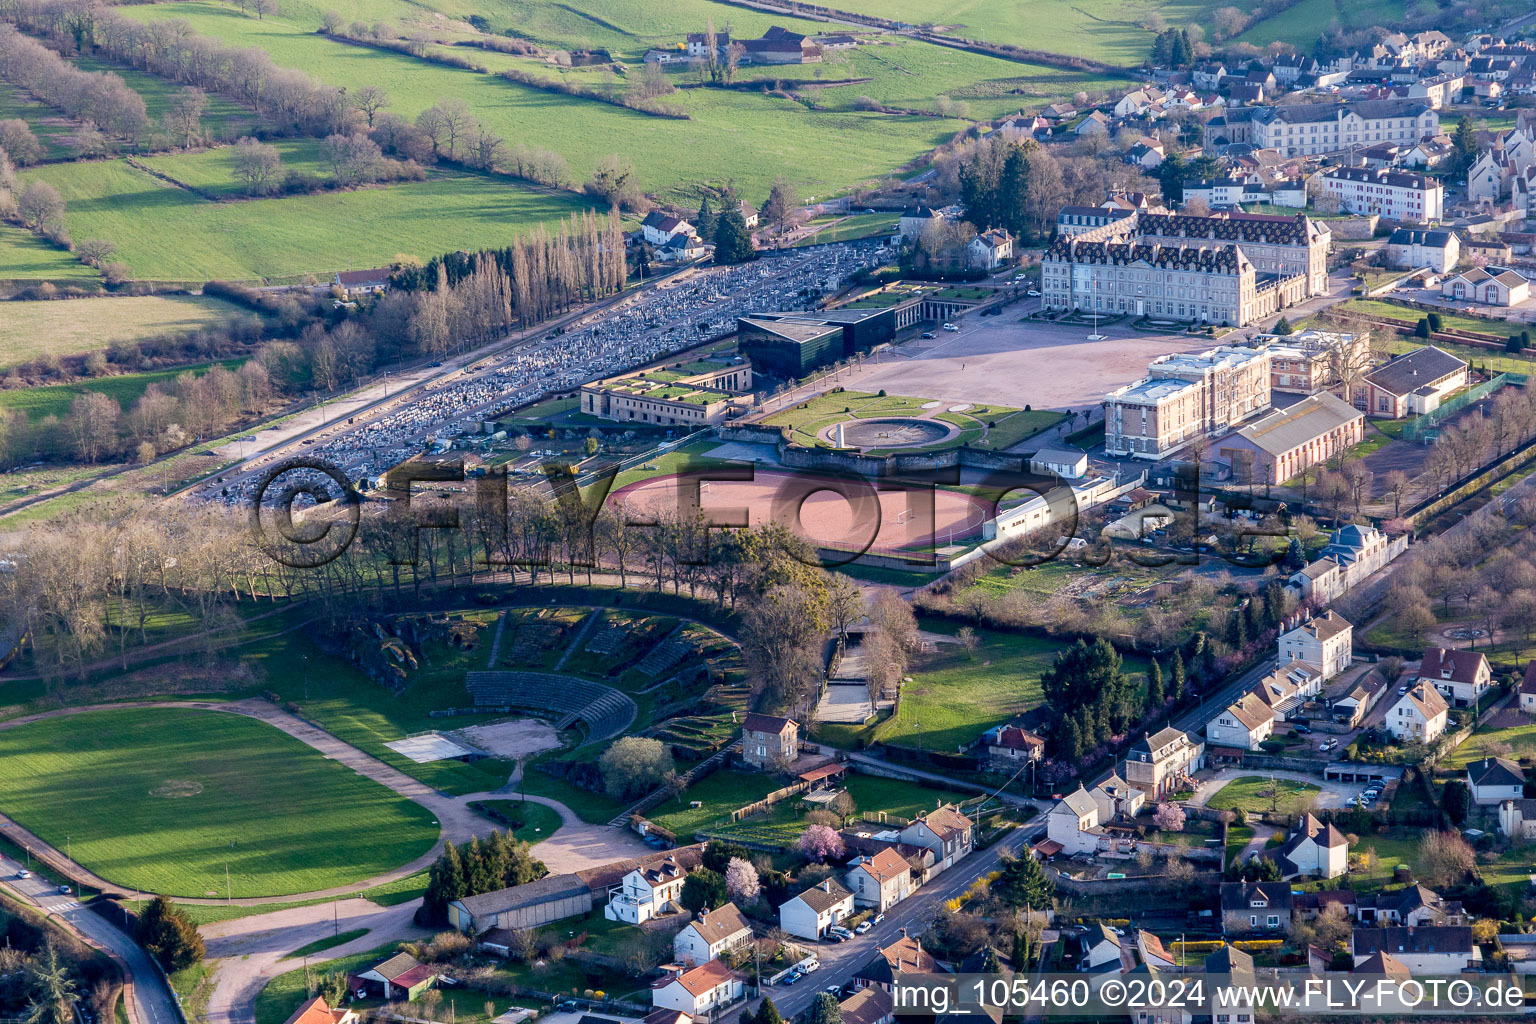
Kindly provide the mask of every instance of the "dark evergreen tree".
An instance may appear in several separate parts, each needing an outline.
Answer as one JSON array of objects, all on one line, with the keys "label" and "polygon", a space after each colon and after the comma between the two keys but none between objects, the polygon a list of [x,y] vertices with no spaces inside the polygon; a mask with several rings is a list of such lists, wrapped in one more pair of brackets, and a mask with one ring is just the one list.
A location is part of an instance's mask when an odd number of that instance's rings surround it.
[{"label": "dark evergreen tree", "polygon": [[1286,336],[1293,333],[1294,329],[1286,317],[1283,315],[1273,328],[1273,334],[1281,336]]},{"label": "dark evergreen tree", "polygon": [[1171,153],[1163,160],[1158,169],[1160,187],[1165,203],[1175,205],[1183,201],[1183,184],[1188,176],[1188,166],[1183,156],[1177,153]]},{"label": "dark evergreen tree", "polygon": [[1044,872],[1039,862],[1032,854],[1026,852],[1018,857],[1004,855],[999,861],[999,875],[991,884],[990,891],[1004,906],[1015,909],[1045,910],[1052,906],[1055,884]]},{"label": "dark evergreen tree", "polygon": [[1029,166],[1026,147],[1022,145],[1012,145],[1004,162],[996,194],[995,220],[990,226],[1001,226],[1020,241],[1028,236],[1029,222],[1027,211],[1029,191]]},{"label": "dark evergreen tree", "polygon": [[1153,658],[1149,667],[1147,691],[1147,704],[1148,710],[1154,713],[1164,705],[1166,698],[1166,690],[1163,671],[1161,665],[1157,659]]},{"label": "dark evergreen tree", "polygon": [[714,259],[717,264],[732,264],[754,260],[759,256],[753,244],[751,234],[738,208],[732,206],[719,215],[713,240],[715,248]]},{"label": "dark evergreen tree", "polygon": [[700,238],[707,239],[713,239],[716,233],[717,217],[711,207],[707,194],[702,198],[700,206],[695,218],[695,229]]},{"label": "dark evergreen tree", "polygon": [[164,895],[157,896],[140,912],[136,929],[136,940],[168,975],[201,962],[205,954],[204,942],[196,927],[186,913],[173,905]]},{"label": "dark evergreen tree", "polygon": [[840,1005],[836,996],[828,992],[820,992],[816,997],[807,1012],[806,1019],[806,1024],[842,1024],[842,1018]]},{"label": "dark evergreen tree", "polygon": [[1185,694],[1187,687],[1186,669],[1182,651],[1175,649],[1173,656],[1173,661],[1170,675],[1171,679],[1170,691],[1175,701],[1181,699]]},{"label": "dark evergreen tree", "polygon": [[689,873],[684,882],[678,901],[684,908],[697,915],[723,906],[729,899],[726,889],[724,877],[719,873],[701,867]]}]

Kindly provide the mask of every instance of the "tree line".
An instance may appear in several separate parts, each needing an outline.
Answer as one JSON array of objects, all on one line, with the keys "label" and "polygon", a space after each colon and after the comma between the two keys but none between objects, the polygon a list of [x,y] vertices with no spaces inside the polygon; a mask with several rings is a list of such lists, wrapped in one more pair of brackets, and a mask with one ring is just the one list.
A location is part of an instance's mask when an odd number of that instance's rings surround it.
[{"label": "tree line", "polygon": [[532,858],[527,843],[513,839],[508,832],[496,830],[483,841],[478,836],[463,844],[447,843],[442,853],[429,869],[429,879],[418,916],[418,923],[431,926],[442,925],[448,921],[448,905],[455,900],[528,883],[547,875],[547,868],[542,862]]}]

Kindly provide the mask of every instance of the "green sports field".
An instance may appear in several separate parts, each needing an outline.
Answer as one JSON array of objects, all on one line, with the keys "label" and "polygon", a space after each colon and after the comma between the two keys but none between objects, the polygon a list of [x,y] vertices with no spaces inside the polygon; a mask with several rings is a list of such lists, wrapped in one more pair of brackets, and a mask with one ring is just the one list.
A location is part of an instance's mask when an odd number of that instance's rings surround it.
[{"label": "green sports field", "polygon": [[0,809],[99,875],[122,886],[181,896],[224,895],[226,866],[233,897],[286,895],[356,882],[394,869],[429,851],[439,834],[430,813],[266,724],[232,714],[178,709],[98,710],[0,730]]}]

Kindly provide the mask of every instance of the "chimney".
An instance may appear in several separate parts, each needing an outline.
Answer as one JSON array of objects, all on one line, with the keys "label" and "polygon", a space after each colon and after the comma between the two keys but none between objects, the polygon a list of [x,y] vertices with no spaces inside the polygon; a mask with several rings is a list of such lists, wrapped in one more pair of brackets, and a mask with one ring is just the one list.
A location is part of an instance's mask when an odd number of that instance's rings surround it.
[{"label": "chimney", "polygon": [[830,883],[831,879],[827,878],[822,882],[822,887],[825,892],[830,893]]},{"label": "chimney", "polygon": [[903,939],[908,938],[908,931],[907,927],[903,926],[900,930],[901,935]]}]

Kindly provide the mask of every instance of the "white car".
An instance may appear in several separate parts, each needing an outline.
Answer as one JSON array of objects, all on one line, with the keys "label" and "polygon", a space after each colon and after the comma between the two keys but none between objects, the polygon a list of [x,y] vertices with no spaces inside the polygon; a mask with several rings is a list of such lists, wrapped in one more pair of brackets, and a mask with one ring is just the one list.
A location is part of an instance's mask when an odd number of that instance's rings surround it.
[{"label": "white car", "polygon": [[1040,297],[1041,294],[1039,290],[1035,289],[1029,289],[1026,293],[1027,297]]},{"label": "white car", "polygon": [[953,323],[943,323],[942,329],[949,332],[957,332],[960,330],[959,326]]},{"label": "white car", "polygon": [[855,927],[854,932],[861,935],[869,931],[873,926],[871,921],[867,920]]},{"label": "white car", "polygon": [[24,868],[18,870],[15,877],[18,879],[27,879],[31,877],[31,872]]},{"label": "white car", "polygon": [[800,970],[804,973],[809,973],[819,969],[820,965],[819,960],[813,957],[806,960],[798,965]]}]

